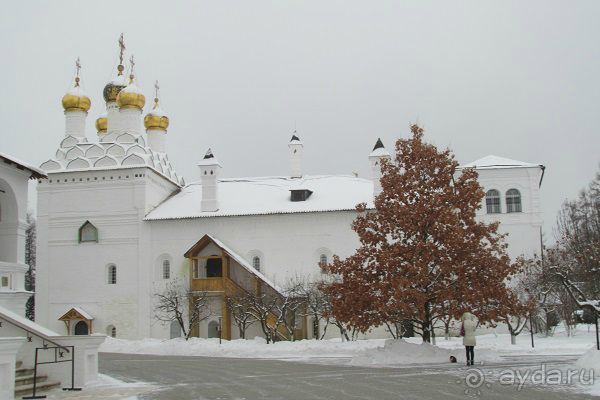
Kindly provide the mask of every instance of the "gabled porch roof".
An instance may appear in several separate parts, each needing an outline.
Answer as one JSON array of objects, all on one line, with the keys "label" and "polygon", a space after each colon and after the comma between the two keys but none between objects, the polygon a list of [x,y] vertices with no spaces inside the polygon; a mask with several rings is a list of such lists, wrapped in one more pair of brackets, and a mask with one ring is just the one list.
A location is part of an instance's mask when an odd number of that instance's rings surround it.
[{"label": "gabled porch roof", "polygon": [[57,320],[63,321],[78,320],[78,319],[83,320],[90,321],[94,319],[91,315],[81,308],[77,307],[73,307]]},{"label": "gabled porch roof", "polygon": [[189,249],[185,252],[184,257],[191,258],[203,249],[209,244],[212,243],[221,249],[221,251],[233,259],[242,267],[279,293],[281,293],[281,289],[276,286],[271,280],[251,266],[243,257],[219,240],[208,234],[206,234]]}]

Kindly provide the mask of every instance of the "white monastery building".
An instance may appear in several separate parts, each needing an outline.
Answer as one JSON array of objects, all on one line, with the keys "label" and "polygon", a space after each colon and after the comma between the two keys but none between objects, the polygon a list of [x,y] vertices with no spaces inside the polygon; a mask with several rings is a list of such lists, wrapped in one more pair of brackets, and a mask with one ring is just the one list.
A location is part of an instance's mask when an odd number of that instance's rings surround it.
[{"label": "white monastery building", "polygon": [[[224,318],[223,335],[227,338],[237,338],[237,329],[231,327],[222,301],[228,290],[259,286],[276,289],[275,284],[295,276],[319,278],[321,272],[320,265],[330,261],[334,254],[344,257],[351,255],[360,243],[350,226],[356,215],[355,206],[363,201],[372,208],[374,195],[379,192],[380,160],[390,156],[379,140],[370,156],[366,150],[364,162],[371,162],[373,179],[359,178],[353,175],[304,175],[302,161],[304,145],[295,133],[289,143],[290,175],[284,176],[224,179],[220,177],[222,166],[210,149],[198,164],[200,180],[188,183],[176,173],[167,154],[169,118],[159,106],[158,94],[144,117],[145,96],[137,86],[133,71],[125,78],[122,51],[116,77],[105,86],[106,114],[96,119],[97,135],[85,134],[85,122],[91,102],[80,89],[78,76],[72,89],[62,98],[66,127],[53,156],[39,167],[49,176],[38,184],[38,236],[36,310],[37,321],[53,330],[70,334],[102,333],[123,338],[166,338],[179,336],[178,325],[163,325],[154,318],[153,294],[167,282],[177,278],[189,282],[193,289],[215,292],[216,316],[197,326],[196,335],[214,337],[217,317]],[[500,230],[508,233],[510,256],[539,253],[541,220],[539,192],[544,166],[489,156],[464,166],[476,168],[487,194],[479,213],[483,221],[501,221]],[[312,330],[304,329],[303,336],[312,337]]]}]

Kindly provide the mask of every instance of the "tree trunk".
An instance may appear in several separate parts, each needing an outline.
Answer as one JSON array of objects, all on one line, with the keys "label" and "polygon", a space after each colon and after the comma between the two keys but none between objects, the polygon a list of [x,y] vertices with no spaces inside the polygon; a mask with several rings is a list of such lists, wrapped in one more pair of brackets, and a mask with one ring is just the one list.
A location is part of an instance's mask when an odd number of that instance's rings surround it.
[{"label": "tree trunk", "polygon": [[426,302],[424,308],[425,313],[424,314],[424,318],[422,322],[422,336],[423,342],[431,342],[430,321],[430,315],[429,302]]},{"label": "tree trunk", "polygon": [[516,345],[516,340],[517,336],[511,333],[511,345]]}]

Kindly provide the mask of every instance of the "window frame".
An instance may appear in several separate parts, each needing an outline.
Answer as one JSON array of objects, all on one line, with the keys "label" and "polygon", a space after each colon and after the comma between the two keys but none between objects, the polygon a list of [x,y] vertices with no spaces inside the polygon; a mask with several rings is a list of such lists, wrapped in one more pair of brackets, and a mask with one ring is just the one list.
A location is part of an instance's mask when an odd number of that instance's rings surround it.
[{"label": "window frame", "polygon": [[[86,220],[80,227],[78,231],[78,243],[98,243],[99,239],[99,235],[98,228],[88,220]],[[95,234],[93,239],[85,240],[84,239],[83,230],[89,228],[89,227],[93,228],[93,231]]]},{"label": "window frame", "polygon": [[522,198],[521,193],[517,188],[512,188],[508,190],[505,195],[506,209],[506,213],[518,213],[522,212]]},{"label": "window frame", "polygon": [[166,259],[162,261],[162,279],[167,280],[171,279],[171,274],[170,261],[167,259]]},{"label": "window frame", "polygon": [[260,272],[261,268],[261,257],[257,255],[254,255],[252,259],[252,266],[255,270]]},{"label": "window frame", "polygon": [[109,264],[107,268],[107,284],[112,285],[116,285],[117,283],[117,268],[116,264]]},{"label": "window frame", "polygon": [[485,193],[486,211],[487,214],[498,214],[502,213],[501,198],[500,191],[496,189],[490,189]]}]

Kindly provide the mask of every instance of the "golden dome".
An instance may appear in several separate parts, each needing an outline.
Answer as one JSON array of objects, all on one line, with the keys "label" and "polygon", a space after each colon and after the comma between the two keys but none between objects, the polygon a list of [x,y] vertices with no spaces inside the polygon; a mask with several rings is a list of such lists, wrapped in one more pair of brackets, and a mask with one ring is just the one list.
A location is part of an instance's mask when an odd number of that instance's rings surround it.
[{"label": "golden dome", "polygon": [[133,81],[133,75],[131,75],[129,85],[122,89],[118,94],[117,99],[117,103],[120,108],[136,108],[142,110],[145,104],[145,97],[138,88]]},{"label": "golden dome", "polygon": [[122,74],[124,68],[123,65],[118,65],[118,74],[116,78],[110,82],[105,85],[103,92],[103,96],[106,102],[115,102],[120,91],[127,86],[125,78]]},{"label": "golden dome", "polygon": [[144,121],[144,125],[147,130],[156,129],[162,130],[166,131],[169,125],[169,119],[167,115],[161,110],[158,104],[159,103],[158,98],[154,98],[154,105],[153,109],[145,116]]},{"label": "golden dome", "polygon": [[106,115],[102,115],[96,119],[95,125],[98,133],[106,133],[107,131],[107,123],[108,121]]},{"label": "golden dome", "polygon": [[62,99],[62,105],[65,111],[82,111],[86,112],[91,108],[91,103],[90,98],[85,95],[81,89],[79,85],[79,76],[75,80],[75,86],[64,95]]}]

